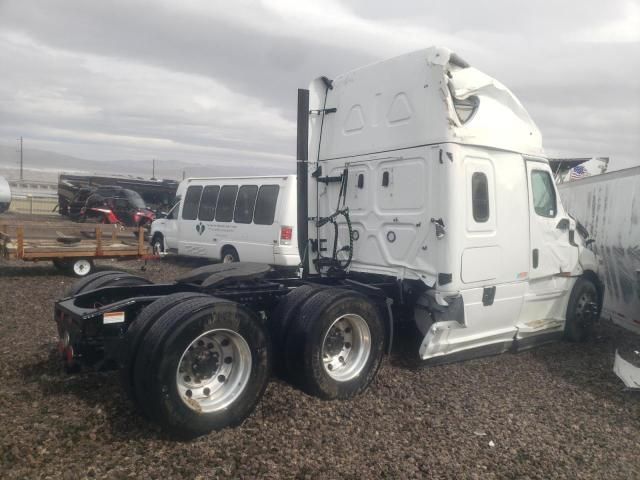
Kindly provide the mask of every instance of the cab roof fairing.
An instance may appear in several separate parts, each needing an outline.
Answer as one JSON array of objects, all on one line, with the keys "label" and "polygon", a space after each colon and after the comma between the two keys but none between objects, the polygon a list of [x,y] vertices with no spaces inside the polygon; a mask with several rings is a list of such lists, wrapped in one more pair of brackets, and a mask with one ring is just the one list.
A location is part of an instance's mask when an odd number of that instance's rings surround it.
[{"label": "cab roof fairing", "polygon": [[[310,109],[315,112],[325,108],[352,109],[346,90],[355,82],[361,81],[378,84],[376,88],[382,91],[388,90],[383,73],[412,64],[411,71],[416,72],[420,62],[427,70],[427,77],[439,78],[438,94],[444,108],[440,109],[436,103],[430,102],[429,121],[418,127],[411,141],[400,144],[388,145],[388,149],[383,146],[382,150],[391,150],[429,144],[452,142],[511,151],[537,157],[545,156],[540,132],[524,107],[511,91],[497,80],[472,67],[457,54],[444,47],[430,47],[356,69],[336,77],[330,85],[323,76],[312,81],[309,87],[310,95]],[[325,149],[331,142],[336,130],[328,131],[324,128],[320,139],[320,125],[324,122],[325,128],[333,119],[330,114],[310,114],[309,158],[313,163],[318,157],[318,147],[321,139],[323,145],[321,157],[325,157]],[[454,101],[467,99],[477,97],[476,110],[464,123],[456,112]],[[367,151],[362,150],[334,151],[329,154],[332,158],[370,153],[381,148]],[[414,83],[416,92],[422,89],[425,78],[416,76]],[[343,126],[337,127],[344,132]],[[367,139],[363,143],[372,143]]]}]

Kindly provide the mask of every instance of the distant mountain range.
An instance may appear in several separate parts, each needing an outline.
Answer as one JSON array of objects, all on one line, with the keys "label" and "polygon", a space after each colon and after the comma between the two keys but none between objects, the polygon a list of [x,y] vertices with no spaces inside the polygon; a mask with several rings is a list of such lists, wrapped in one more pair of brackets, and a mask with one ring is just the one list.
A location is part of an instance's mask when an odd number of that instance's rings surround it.
[{"label": "distant mountain range", "polygon": [[[93,173],[102,173],[128,175],[145,178],[150,178],[152,174],[152,163],[148,162],[124,160],[112,161],[99,161],[83,159],[50,151],[29,148],[25,148],[23,158],[24,177],[31,180],[48,181],[56,181],[58,174],[62,172]],[[236,176],[248,174],[246,166],[228,166],[206,165],[186,162],[163,160],[156,160],[156,177],[168,179],[183,179],[183,173],[186,177],[203,176]],[[19,174],[18,155],[15,146],[0,145],[0,175],[10,178],[18,178]],[[252,169],[251,175],[285,174],[294,172],[281,171],[275,172],[256,167]]]}]

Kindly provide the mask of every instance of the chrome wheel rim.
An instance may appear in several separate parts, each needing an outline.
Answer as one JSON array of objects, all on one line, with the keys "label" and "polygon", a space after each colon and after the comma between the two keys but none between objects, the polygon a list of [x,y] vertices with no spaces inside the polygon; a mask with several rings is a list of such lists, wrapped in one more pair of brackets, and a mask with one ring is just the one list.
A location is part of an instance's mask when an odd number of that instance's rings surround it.
[{"label": "chrome wheel rim", "polygon": [[322,360],[325,371],[332,379],[341,382],[348,381],[360,375],[366,364],[371,351],[371,335],[369,327],[365,320],[360,316],[355,314],[346,314],[336,319],[331,325],[325,334],[322,346]]},{"label": "chrome wheel rim", "polygon": [[156,240],[153,245],[153,250],[155,255],[161,255],[163,252],[162,246],[162,242],[160,240]]},{"label": "chrome wheel rim", "polygon": [[223,263],[233,263],[235,260],[235,256],[234,258],[233,254],[225,254],[223,258]]},{"label": "chrome wheel rim", "polygon": [[190,343],[181,356],[176,373],[176,382],[179,395],[182,401],[192,410],[205,413],[215,412],[226,408],[234,402],[241,395],[248,383],[251,372],[252,355],[249,346],[244,338],[236,332],[226,329],[216,329],[205,332]]},{"label": "chrome wheel rim", "polygon": [[87,274],[91,269],[91,265],[89,261],[85,259],[83,259],[75,261],[72,268],[74,273],[79,276],[83,276]]}]

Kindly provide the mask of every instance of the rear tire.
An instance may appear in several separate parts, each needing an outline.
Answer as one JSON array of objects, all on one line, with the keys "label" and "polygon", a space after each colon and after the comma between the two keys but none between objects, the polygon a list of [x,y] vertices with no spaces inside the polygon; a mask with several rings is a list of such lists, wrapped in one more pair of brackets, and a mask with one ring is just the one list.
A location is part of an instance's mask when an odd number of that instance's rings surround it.
[{"label": "rear tire", "polygon": [[321,291],[304,303],[287,339],[286,358],[287,369],[293,382],[306,393],[325,399],[343,399],[350,398],[364,391],[373,380],[381,364],[385,342],[385,330],[382,316],[378,308],[367,298],[361,294],[342,289],[327,289]]},{"label": "rear tire", "polygon": [[274,370],[279,376],[287,377],[287,371],[285,365],[284,355],[287,339],[291,326],[296,322],[303,304],[320,291],[322,287],[307,284],[296,288],[280,299],[278,305],[274,310],[270,317],[270,332],[274,347]]},{"label": "rear tire", "polygon": [[[238,304],[213,297],[190,299],[176,306],[159,317],[142,340],[134,367],[135,392],[139,402],[152,419],[174,435],[185,438],[191,438],[226,427],[240,424],[253,410],[264,393],[270,374],[270,343],[265,328],[251,310]],[[206,354],[220,350],[220,355]]]},{"label": "rear tire", "polygon": [[139,402],[135,392],[134,377],[134,367],[139,347],[142,340],[152,326],[158,319],[162,315],[177,305],[188,300],[205,297],[210,299],[210,296],[203,294],[188,292],[182,292],[165,296],[153,302],[143,309],[142,311],[129,326],[124,336],[124,344],[123,353],[121,359],[121,367],[120,374],[123,387],[134,405],[143,413],[145,413]]},{"label": "rear tire", "polygon": [[573,288],[568,302],[564,334],[565,338],[572,342],[583,342],[589,339],[593,332],[594,324],[598,320],[599,314],[598,293],[595,285],[590,281],[584,278],[578,278]]}]

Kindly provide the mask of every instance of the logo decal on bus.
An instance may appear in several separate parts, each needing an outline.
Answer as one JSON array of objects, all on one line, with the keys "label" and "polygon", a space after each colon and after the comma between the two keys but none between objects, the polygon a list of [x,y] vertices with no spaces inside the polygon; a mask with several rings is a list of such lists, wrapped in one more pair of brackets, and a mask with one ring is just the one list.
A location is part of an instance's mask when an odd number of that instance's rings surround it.
[{"label": "logo decal on bus", "polygon": [[196,225],[196,231],[201,235],[204,233],[205,229],[205,227],[203,223],[200,223]]}]

